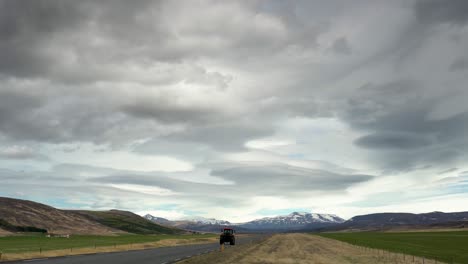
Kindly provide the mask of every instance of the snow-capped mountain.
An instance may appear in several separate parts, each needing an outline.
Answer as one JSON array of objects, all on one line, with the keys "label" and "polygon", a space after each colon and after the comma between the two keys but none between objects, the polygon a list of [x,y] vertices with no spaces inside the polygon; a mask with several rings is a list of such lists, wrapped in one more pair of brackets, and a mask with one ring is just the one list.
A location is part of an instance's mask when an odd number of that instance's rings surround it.
[{"label": "snow-capped mountain", "polygon": [[288,230],[309,229],[322,227],[339,224],[345,222],[345,220],[335,215],[331,214],[324,214],[301,212],[293,212],[292,214],[273,217],[267,217],[251,221],[240,225],[240,226],[251,229],[262,230]]},{"label": "snow-capped mountain", "polygon": [[183,229],[196,231],[209,232],[217,232],[227,226],[235,228],[239,231],[266,231],[264,230],[273,231],[306,230],[330,226],[339,224],[345,222],[345,220],[333,214],[324,214],[301,212],[294,212],[288,215],[284,215],[273,217],[267,217],[244,223],[233,224],[228,221],[202,217],[198,216],[191,216],[172,221],[167,219],[150,215],[145,215],[145,218],[156,223],[168,226],[172,226]]},{"label": "snow-capped mountain", "polygon": [[191,222],[199,224],[212,225],[230,225],[232,224],[228,221],[215,219],[213,218],[208,218],[197,216],[190,216],[181,219],[178,221],[184,221]]},{"label": "snow-capped mountain", "polygon": [[219,220],[212,218],[207,218],[196,216],[186,217],[182,219],[176,220],[169,220],[164,218],[158,217],[153,216],[148,214],[143,217],[149,220],[158,224],[175,227],[181,229],[194,231],[209,232],[219,232],[222,228],[227,226],[231,226],[231,222],[223,220]]},{"label": "snow-capped mountain", "polygon": [[160,217],[156,217],[150,214],[147,214],[143,217],[146,219],[158,224],[167,225],[172,225],[171,221],[167,219]]}]

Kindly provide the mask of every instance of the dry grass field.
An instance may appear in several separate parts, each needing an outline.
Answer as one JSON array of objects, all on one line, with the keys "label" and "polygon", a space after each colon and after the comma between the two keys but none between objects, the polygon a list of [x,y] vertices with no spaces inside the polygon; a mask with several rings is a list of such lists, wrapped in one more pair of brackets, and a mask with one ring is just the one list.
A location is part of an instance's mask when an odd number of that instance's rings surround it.
[{"label": "dry grass field", "polygon": [[[299,264],[321,263],[326,264],[373,264],[378,263],[383,264],[408,263],[423,263],[423,259],[411,256],[392,253],[379,250],[372,250],[355,246],[335,240],[308,234],[279,234],[271,237],[262,242],[256,244],[236,246],[231,247],[227,246],[223,252],[216,252],[187,259],[180,262],[182,264],[223,263],[228,264],[228,263],[265,264],[269,263],[290,264],[296,263]],[[435,263],[435,261],[425,259],[424,264]]]}]

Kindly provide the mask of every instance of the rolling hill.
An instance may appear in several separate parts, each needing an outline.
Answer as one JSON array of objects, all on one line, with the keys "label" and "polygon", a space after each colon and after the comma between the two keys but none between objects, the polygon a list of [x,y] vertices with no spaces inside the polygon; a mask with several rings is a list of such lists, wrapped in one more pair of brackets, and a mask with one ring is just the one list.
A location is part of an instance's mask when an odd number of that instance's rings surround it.
[{"label": "rolling hill", "polygon": [[107,211],[86,211],[62,210],[43,204],[30,201],[3,197],[0,197],[0,234],[7,234],[13,232],[41,232],[46,231],[50,233],[63,234],[84,234],[109,235],[123,233],[150,234],[172,234],[184,232],[175,228],[168,228],[151,222],[135,214],[128,212],[115,210]]},{"label": "rolling hill", "polygon": [[[42,204],[31,201],[0,197],[0,219],[5,222],[4,226],[29,227],[44,229],[51,233],[74,234],[107,234],[122,233],[122,231],[108,227],[97,222],[72,212],[61,210]],[[6,227],[7,231],[14,231]]]}]

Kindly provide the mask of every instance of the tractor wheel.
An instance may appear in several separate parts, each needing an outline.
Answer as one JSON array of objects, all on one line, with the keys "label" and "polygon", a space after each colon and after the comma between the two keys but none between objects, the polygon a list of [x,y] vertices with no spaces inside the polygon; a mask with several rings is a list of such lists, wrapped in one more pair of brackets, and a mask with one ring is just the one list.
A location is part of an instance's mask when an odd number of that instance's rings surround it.
[{"label": "tractor wheel", "polygon": [[235,245],[235,239],[234,238],[230,241],[230,245]]},{"label": "tractor wheel", "polygon": [[223,244],[224,244],[224,243],[223,239],[220,239],[220,245]]}]

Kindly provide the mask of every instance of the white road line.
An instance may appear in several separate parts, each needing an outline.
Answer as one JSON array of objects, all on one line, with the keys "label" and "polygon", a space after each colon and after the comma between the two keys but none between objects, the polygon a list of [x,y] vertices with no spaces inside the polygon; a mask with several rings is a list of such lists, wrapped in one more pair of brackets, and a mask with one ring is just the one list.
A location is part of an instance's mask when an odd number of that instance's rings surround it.
[{"label": "white road line", "polygon": [[23,262],[30,262],[44,260],[49,259],[47,258],[38,258],[40,259],[35,259],[23,260]]}]

